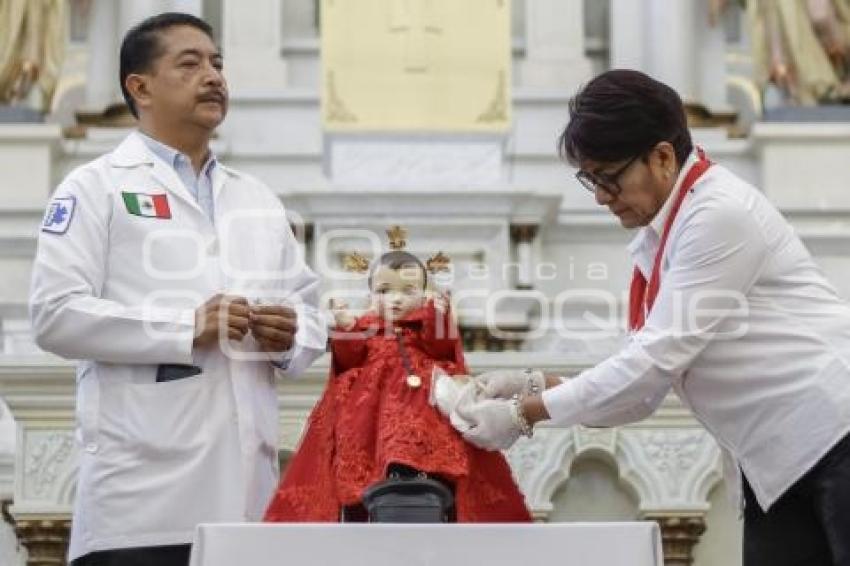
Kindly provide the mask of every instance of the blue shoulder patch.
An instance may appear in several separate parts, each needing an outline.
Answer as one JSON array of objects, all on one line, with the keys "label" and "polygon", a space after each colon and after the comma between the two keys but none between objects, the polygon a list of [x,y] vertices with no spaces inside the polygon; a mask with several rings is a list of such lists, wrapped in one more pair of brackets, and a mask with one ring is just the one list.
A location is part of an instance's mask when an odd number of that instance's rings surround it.
[{"label": "blue shoulder patch", "polygon": [[44,218],[42,226],[42,231],[56,234],[64,234],[69,228],[75,210],[76,200],[74,196],[67,196],[65,197],[57,197],[52,200],[48,206]]}]

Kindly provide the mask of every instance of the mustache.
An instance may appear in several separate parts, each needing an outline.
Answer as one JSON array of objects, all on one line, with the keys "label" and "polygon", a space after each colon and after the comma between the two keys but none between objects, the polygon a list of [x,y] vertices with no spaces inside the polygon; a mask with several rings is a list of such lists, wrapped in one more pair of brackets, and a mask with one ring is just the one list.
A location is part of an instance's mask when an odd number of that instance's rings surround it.
[{"label": "mustache", "polygon": [[227,96],[226,92],[222,89],[217,89],[215,90],[207,91],[198,95],[197,100],[200,102],[216,102],[223,105],[227,101]]}]

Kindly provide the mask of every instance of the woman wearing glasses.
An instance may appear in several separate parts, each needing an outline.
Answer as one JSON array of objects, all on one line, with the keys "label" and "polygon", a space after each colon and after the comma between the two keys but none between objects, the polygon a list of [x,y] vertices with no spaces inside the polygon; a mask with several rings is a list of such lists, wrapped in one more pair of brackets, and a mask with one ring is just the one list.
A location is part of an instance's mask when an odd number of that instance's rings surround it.
[{"label": "woman wearing glasses", "polygon": [[731,490],[740,494],[744,510],[744,566],[850,565],[850,306],[840,299],[791,227],[759,190],[743,181],[692,144],[680,98],[672,89],[637,71],[614,70],[596,77],[571,100],[571,118],[560,139],[561,153],[578,168],[577,180],[627,228],[639,228],[629,248],[635,266],[630,292],[629,319],[631,339],[620,352],[570,380],[534,372],[495,371],[478,376],[484,391],[456,407],[454,420],[469,441],[490,449],[507,448],[522,434],[532,435],[534,423],[620,425],[649,416],[672,388],[721,445]]}]

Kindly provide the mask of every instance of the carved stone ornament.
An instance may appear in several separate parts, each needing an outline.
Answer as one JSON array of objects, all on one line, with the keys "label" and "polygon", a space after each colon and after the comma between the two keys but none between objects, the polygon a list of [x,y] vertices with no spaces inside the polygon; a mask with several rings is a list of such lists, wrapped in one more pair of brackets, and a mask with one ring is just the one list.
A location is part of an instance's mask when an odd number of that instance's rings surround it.
[{"label": "carved stone ornament", "polygon": [[45,435],[39,435],[32,439],[31,443],[27,450],[25,467],[26,483],[26,492],[29,497],[41,498],[48,495],[65,467],[67,461],[72,455],[74,443],[72,434],[67,432],[52,432]]}]

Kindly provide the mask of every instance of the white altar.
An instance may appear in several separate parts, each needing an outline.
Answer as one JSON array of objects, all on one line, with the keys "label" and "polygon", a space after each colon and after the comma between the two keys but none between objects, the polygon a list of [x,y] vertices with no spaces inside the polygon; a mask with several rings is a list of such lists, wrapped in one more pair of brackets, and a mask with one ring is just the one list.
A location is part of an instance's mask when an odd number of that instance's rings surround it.
[{"label": "white altar", "polygon": [[663,566],[663,561],[659,528],[655,522],[616,523],[448,525],[403,525],[399,524],[345,525],[292,524],[242,525],[200,525],[196,531],[191,566],[231,566],[236,563],[254,566],[278,566],[284,561],[301,566],[396,566],[401,565],[444,566],[467,566],[471,564],[485,564],[489,566],[515,566],[519,564],[557,564],[561,566]]}]

